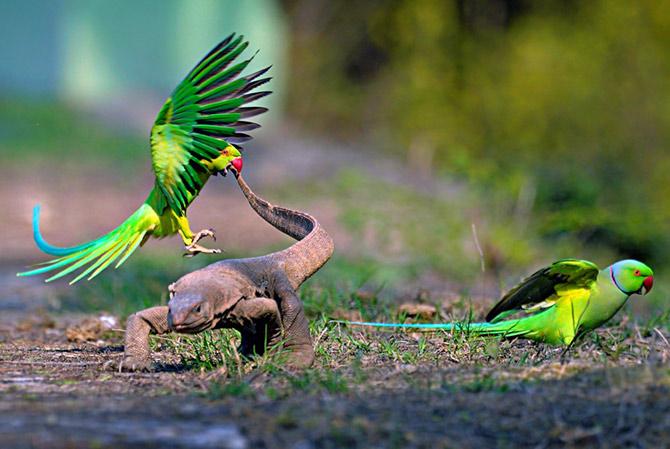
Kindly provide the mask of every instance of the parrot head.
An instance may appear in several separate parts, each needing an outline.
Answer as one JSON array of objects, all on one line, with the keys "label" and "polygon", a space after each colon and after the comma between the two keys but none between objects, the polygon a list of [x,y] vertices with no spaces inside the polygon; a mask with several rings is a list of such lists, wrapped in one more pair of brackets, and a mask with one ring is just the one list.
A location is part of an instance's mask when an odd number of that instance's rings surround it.
[{"label": "parrot head", "polygon": [[221,151],[221,162],[217,162],[217,166],[221,167],[221,172],[225,175],[228,169],[233,169],[236,174],[240,174],[242,170],[243,166],[243,161],[242,156],[240,152],[237,148],[232,145],[229,145]]},{"label": "parrot head", "polygon": [[629,295],[634,293],[641,294],[646,294],[652,289],[654,280],[652,269],[643,263],[632,259],[628,259],[617,262],[610,266],[610,275],[612,280],[621,291]]}]

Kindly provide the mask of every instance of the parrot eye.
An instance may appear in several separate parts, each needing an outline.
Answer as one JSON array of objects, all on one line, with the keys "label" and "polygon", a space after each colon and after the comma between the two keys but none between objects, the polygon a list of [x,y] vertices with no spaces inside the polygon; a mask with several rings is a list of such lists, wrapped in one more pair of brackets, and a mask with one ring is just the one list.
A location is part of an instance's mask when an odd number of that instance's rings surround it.
[{"label": "parrot eye", "polygon": [[639,269],[637,269],[634,271],[634,275],[636,276],[640,276],[640,274],[641,274]]}]

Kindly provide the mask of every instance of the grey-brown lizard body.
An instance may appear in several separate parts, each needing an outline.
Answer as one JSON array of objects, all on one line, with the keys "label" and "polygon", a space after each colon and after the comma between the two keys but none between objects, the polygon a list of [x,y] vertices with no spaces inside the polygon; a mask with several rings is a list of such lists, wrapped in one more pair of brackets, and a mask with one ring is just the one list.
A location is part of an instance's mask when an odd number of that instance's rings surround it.
[{"label": "grey-brown lizard body", "polygon": [[149,308],[131,315],[127,322],[125,341],[125,357],[121,367],[129,370],[146,369],[151,365],[149,333],[162,334],[172,331],[183,333],[197,333],[208,329],[234,328],[240,331],[242,338],[241,351],[244,355],[259,354],[267,347],[272,347],[281,342],[287,351],[289,364],[298,368],[312,365],[314,354],[307,320],[296,290],[301,284],[325,264],[332,254],[334,247],[332,239],[313,216],[305,213],[272,205],[253,193],[240,175],[237,181],[252,208],[265,220],[284,233],[299,241],[284,250],[267,255],[252,258],[224,260],[187,274],[169,286],[170,298],[168,305]]}]

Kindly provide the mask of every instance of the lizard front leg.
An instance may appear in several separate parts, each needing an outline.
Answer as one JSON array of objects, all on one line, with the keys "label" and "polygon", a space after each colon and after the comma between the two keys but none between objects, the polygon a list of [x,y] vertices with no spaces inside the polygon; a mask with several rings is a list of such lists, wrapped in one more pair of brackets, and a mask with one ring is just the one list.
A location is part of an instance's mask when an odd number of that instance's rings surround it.
[{"label": "lizard front leg", "polygon": [[167,306],[157,306],[140,311],[129,316],[126,325],[124,352],[124,358],[119,367],[121,369],[129,371],[147,370],[150,369],[152,363],[149,342],[149,333],[162,334],[169,332],[167,318],[169,310]]},{"label": "lizard front leg", "polygon": [[284,346],[289,352],[288,364],[296,368],[305,368],[311,366],[314,361],[315,355],[309,330],[309,323],[305,315],[302,303],[296,292],[291,285],[286,275],[283,271],[274,272],[274,288],[276,296],[279,301],[279,307],[282,319],[284,330]]},{"label": "lizard front leg", "polygon": [[225,319],[216,327],[232,327],[241,333],[241,344],[239,348],[240,353],[246,357],[263,354],[265,350],[278,344],[282,337],[282,325],[277,303],[274,299],[263,297],[256,297],[239,301],[227,315]]}]

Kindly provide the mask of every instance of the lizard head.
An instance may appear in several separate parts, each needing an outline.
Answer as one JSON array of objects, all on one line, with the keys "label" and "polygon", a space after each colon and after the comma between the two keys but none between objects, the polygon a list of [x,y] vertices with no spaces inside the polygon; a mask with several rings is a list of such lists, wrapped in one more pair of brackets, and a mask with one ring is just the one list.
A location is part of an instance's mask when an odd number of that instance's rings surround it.
[{"label": "lizard head", "polygon": [[168,305],[168,327],[173,331],[181,333],[195,333],[214,328],[218,323],[239,301],[245,297],[244,282],[233,275],[227,276],[219,270],[200,269],[184,276],[168,287],[170,298]]}]

